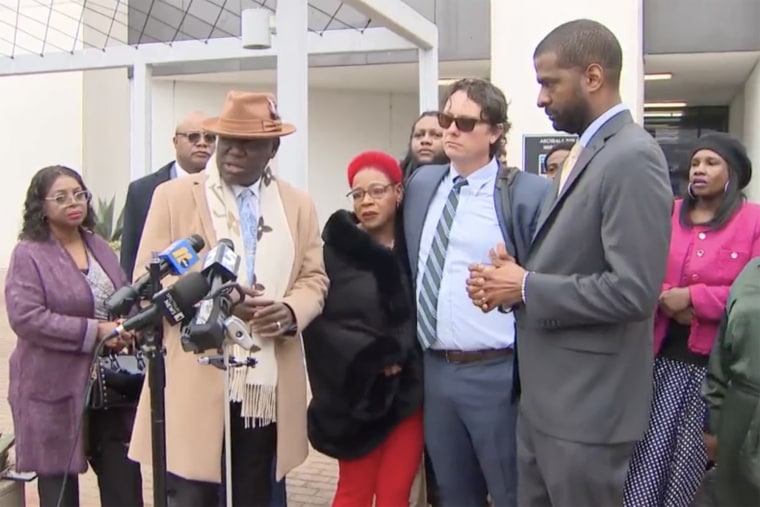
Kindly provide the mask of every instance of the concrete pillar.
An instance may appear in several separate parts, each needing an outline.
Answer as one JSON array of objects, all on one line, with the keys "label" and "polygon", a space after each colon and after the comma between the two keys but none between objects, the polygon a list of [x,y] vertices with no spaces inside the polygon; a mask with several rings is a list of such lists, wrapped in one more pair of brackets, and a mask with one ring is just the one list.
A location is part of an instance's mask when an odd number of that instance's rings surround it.
[{"label": "concrete pillar", "polygon": [[536,82],[533,64],[533,53],[538,43],[555,27],[565,22],[581,18],[592,19],[604,24],[616,35],[623,49],[623,71],[621,79],[621,90],[624,102],[631,110],[636,120],[643,124],[644,75],[643,62],[643,0],[577,0],[570,2],[559,0],[545,0],[535,3],[500,0],[491,0],[491,81],[503,90],[509,102],[509,117],[512,123],[512,129],[508,136],[508,162],[523,167],[523,136],[533,134],[553,134],[554,131],[543,110],[536,106],[539,86]]},{"label": "concrete pillar", "polygon": [[438,84],[439,74],[438,47],[430,49],[422,49],[418,50],[419,81],[419,109],[420,113],[430,110],[437,110],[439,107]]},{"label": "concrete pillar", "polygon": [[287,181],[302,190],[307,192],[309,175],[308,165],[309,155],[308,132],[309,123],[308,80],[308,3],[303,0],[278,0],[276,10],[276,27],[277,33],[275,45],[277,56],[277,99],[279,112],[284,121],[295,125],[297,131],[289,136],[283,138],[277,158],[277,172]]},{"label": "concrete pillar", "polygon": [[752,178],[746,190],[749,199],[755,202],[760,202],[760,177],[757,167],[760,167],[760,62],[758,62],[746,81],[744,86],[743,97],[743,119],[742,138],[747,148],[749,156],[756,168]]},{"label": "concrete pillar", "polygon": [[134,65],[130,84],[131,88],[130,101],[131,106],[130,129],[130,180],[134,180],[152,172],[152,128],[152,102],[151,98],[152,78],[152,66],[144,64]]}]

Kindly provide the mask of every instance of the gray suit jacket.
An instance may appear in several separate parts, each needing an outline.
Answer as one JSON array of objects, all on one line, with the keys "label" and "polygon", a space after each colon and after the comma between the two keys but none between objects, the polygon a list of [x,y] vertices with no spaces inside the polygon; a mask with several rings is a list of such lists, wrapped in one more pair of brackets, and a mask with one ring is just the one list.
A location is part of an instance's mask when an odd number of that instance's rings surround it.
[{"label": "gray suit jacket", "polygon": [[670,219],[673,199],[665,157],[656,141],[624,111],[613,117],[595,134],[583,150],[561,194],[556,199],[558,181],[544,203],[525,268],[532,272],[526,285],[526,303],[517,309],[521,390],[521,413],[536,429],[551,436],[572,441],[599,444],[629,442],[641,438],[647,426],[650,409],[653,362],[653,316],[666,267],[671,228]]},{"label": "gray suit jacket", "polygon": [[[550,192],[551,186],[545,178],[528,173],[521,173],[518,178],[513,179],[510,194],[510,219],[508,224],[504,219],[505,215],[499,192],[502,181],[497,178],[494,196],[494,205],[506,248],[516,258],[526,255],[537,226],[540,206],[546,195]],[[429,206],[438,187],[450,169],[450,164],[443,165],[431,165],[418,168],[406,183],[403,210],[403,227],[412,280],[416,282],[420,241]]]}]

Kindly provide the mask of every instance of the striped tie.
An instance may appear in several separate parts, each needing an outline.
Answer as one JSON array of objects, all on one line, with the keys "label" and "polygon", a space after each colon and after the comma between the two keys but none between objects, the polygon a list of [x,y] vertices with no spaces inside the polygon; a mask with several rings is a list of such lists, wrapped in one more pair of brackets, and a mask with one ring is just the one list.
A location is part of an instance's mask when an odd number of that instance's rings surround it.
[{"label": "striped tie", "polygon": [[436,325],[437,321],[437,308],[440,285],[442,280],[446,252],[449,240],[449,235],[459,201],[459,195],[461,188],[468,183],[464,178],[457,176],[454,180],[454,184],[449,194],[442,213],[437,225],[435,233],[427,259],[420,286],[417,315],[417,326],[418,338],[423,349],[429,348],[437,339]]},{"label": "striped tie", "polygon": [[241,236],[242,234],[245,250],[245,259],[248,278],[248,286],[253,286],[255,263],[255,255],[257,243],[257,227],[258,223],[255,215],[254,200],[255,196],[251,190],[246,188],[237,197],[241,224]]}]

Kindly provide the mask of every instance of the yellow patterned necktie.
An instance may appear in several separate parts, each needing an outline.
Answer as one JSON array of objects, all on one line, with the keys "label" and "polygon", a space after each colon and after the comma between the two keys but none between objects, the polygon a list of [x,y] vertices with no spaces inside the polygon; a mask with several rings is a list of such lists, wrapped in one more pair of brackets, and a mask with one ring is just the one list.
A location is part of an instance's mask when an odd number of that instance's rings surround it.
[{"label": "yellow patterned necktie", "polygon": [[563,164],[560,175],[560,181],[558,191],[558,195],[561,194],[563,188],[573,168],[574,167],[583,148],[578,140],[573,146],[567,158]]}]

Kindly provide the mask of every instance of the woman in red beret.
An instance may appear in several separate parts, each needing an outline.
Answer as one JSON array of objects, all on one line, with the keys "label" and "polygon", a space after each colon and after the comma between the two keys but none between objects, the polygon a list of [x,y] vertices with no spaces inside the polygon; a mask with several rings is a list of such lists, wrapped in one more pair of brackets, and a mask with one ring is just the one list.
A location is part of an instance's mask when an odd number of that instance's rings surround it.
[{"label": "woman in red beret", "polygon": [[339,210],[330,217],[323,232],[325,266],[331,284],[323,313],[303,333],[306,361],[313,396],[308,409],[308,434],[314,449],[339,460],[339,481],[332,507],[371,507],[395,507],[408,505],[411,487],[421,459],[423,447],[422,397],[423,393],[421,354],[416,338],[414,299],[411,281],[405,266],[398,212],[402,198],[402,169],[393,157],[383,152],[365,152],[353,159],[348,168],[349,198],[354,211]]}]

